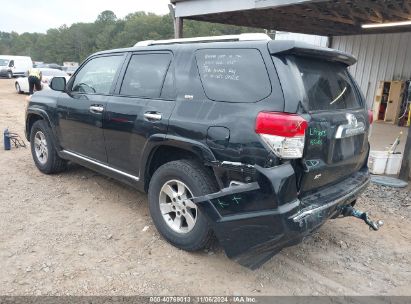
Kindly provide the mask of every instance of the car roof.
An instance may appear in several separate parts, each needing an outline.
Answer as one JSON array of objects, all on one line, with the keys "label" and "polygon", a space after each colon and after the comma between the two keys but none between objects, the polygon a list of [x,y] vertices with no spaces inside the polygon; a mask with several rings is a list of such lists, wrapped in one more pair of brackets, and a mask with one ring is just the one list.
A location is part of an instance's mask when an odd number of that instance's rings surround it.
[{"label": "car roof", "polygon": [[96,53],[90,56],[122,52],[145,51],[152,51],[171,50],[171,51],[179,49],[189,49],[212,48],[231,48],[248,47],[252,47],[256,48],[267,45],[268,41],[232,41],[228,42],[209,42],[187,43],[164,44],[160,44],[145,46],[135,46],[127,48],[114,49],[110,50],[102,51]]},{"label": "car roof", "polygon": [[10,60],[17,59],[30,59],[30,60],[32,59],[28,56],[24,56],[8,55],[0,55],[0,59],[12,59]]},{"label": "car roof", "polygon": [[47,68],[39,67],[38,69],[41,71],[62,71],[57,69],[51,68]]},{"label": "car roof", "polygon": [[107,54],[129,52],[145,51],[184,50],[192,50],[212,48],[264,48],[269,50],[271,54],[278,54],[285,53],[306,55],[320,58],[323,56],[325,60],[338,61],[350,65],[354,64],[356,60],[352,55],[341,51],[329,48],[316,46],[305,42],[290,40],[248,40],[250,41],[203,42],[164,44],[159,44],[144,46],[135,46],[127,48],[115,49],[98,52],[89,57]]},{"label": "car roof", "polygon": [[65,72],[58,69],[48,68],[36,68],[38,69],[42,72],[54,72],[58,71],[56,72],[61,73],[67,74]]}]

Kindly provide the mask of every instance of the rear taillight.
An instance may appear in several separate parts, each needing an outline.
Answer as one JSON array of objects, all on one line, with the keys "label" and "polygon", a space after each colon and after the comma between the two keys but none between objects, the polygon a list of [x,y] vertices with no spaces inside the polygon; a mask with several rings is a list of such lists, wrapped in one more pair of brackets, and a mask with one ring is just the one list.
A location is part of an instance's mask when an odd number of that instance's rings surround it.
[{"label": "rear taillight", "polygon": [[373,123],[373,112],[370,110],[368,110],[368,117],[370,125]]},{"label": "rear taillight", "polygon": [[273,112],[260,112],[257,117],[255,131],[278,157],[286,159],[292,159],[301,158],[303,154],[305,138],[305,132],[308,126],[307,121],[299,115]]}]

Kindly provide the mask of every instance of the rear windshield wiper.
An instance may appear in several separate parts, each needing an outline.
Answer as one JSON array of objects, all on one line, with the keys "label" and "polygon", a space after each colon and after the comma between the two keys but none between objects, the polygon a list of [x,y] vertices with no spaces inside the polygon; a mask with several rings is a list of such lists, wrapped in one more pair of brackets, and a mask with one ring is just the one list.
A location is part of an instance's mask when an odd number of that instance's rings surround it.
[{"label": "rear windshield wiper", "polygon": [[347,89],[347,87],[344,87],[343,91],[330,103],[330,105],[334,104],[336,102],[343,96]]}]

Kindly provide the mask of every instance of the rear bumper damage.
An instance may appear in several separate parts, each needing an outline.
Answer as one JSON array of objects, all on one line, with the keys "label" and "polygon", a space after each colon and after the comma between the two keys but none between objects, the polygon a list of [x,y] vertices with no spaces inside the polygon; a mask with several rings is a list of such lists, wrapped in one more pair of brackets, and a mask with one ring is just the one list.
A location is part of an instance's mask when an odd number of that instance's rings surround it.
[{"label": "rear bumper damage", "polygon": [[[300,198],[289,195],[290,187],[292,188],[295,183],[294,171],[289,163],[270,169],[254,166],[260,176],[256,182],[232,186],[215,193],[196,198],[195,202],[208,219],[220,243],[229,258],[251,269],[256,269],[285,247],[297,244],[305,237],[321,226],[327,219],[334,218],[342,214],[344,208],[354,203],[357,198],[365,189],[369,183],[369,175],[366,169],[359,171],[340,182],[323,188],[313,193]],[[283,192],[289,192],[286,197]],[[288,199],[284,201],[284,197]]]}]

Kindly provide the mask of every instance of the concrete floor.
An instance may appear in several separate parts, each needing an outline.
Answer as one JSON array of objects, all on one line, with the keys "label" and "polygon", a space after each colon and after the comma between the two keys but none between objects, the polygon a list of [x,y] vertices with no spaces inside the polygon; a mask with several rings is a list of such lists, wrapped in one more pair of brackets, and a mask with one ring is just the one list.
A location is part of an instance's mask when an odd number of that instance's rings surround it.
[{"label": "concrete floor", "polygon": [[370,139],[371,150],[375,150],[382,151],[387,150],[394,142],[397,137],[402,132],[400,139],[400,143],[396,151],[403,153],[404,151],[406,141],[409,128],[405,127],[399,127],[391,124],[380,122],[374,122],[372,126],[372,131]]}]

